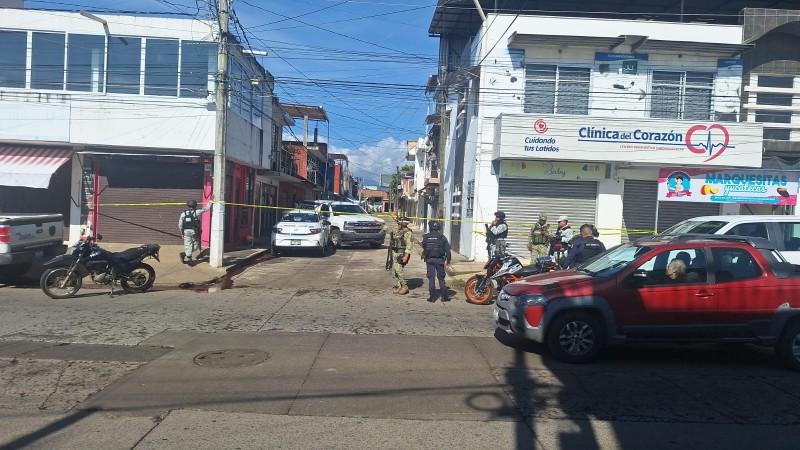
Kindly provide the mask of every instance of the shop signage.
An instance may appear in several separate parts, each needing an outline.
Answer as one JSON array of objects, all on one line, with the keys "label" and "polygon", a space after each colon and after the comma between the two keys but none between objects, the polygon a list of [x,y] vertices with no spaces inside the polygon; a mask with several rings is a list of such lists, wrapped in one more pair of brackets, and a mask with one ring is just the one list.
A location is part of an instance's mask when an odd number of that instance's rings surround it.
[{"label": "shop signage", "polygon": [[494,159],[547,159],[591,161],[611,161],[708,166],[730,166],[761,167],[763,125],[753,123],[717,123],[710,121],[679,121],[673,120],[522,114],[502,114],[495,119]]},{"label": "shop signage", "polygon": [[501,178],[508,178],[544,179],[549,180],[577,180],[598,181],[605,178],[606,169],[606,165],[601,163],[583,163],[573,162],[505,160],[501,162]]},{"label": "shop signage", "polygon": [[666,201],[760,204],[779,205],[796,205],[798,190],[798,172],[791,172],[767,170],[722,170],[718,171],[683,169],[660,169],[659,176],[658,201]]}]

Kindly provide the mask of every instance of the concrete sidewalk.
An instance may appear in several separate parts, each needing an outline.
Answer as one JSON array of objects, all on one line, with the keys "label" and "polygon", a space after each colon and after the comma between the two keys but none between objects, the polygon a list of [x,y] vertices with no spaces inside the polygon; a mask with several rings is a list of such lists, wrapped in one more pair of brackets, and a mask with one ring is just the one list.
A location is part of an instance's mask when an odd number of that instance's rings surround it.
[{"label": "concrete sidewalk", "polygon": [[[183,250],[183,245],[162,245],[159,260],[150,259],[145,262],[152,266],[156,272],[155,286],[160,289],[190,288],[220,283],[227,274],[270,255],[268,248],[253,246],[240,247],[223,252],[223,268],[212,268],[208,262],[208,249],[204,249],[200,256],[195,260],[193,265],[181,264],[179,255]],[[113,252],[119,252],[137,246],[132,244],[100,243],[103,249]]]}]

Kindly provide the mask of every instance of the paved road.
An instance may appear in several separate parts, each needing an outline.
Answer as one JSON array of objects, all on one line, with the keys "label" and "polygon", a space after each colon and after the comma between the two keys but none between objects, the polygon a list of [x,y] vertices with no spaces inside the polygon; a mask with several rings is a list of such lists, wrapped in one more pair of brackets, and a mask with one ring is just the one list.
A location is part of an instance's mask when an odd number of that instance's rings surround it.
[{"label": "paved road", "polygon": [[408,271],[412,292],[405,297],[390,294],[391,280],[383,267],[386,250],[343,249],[325,258],[297,254],[263,262],[234,277],[234,289],[213,293],[163,291],[109,298],[105,290],[84,290],[78,299],[52,301],[35,289],[0,287],[0,445],[15,448],[404,448],[800,448],[798,375],[781,369],[770,349],[747,346],[640,346],[610,350],[598,364],[576,367],[553,362],[540,347],[495,335],[489,308],[465,304],[461,293],[450,303],[427,304],[422,262],[413,259]]}]

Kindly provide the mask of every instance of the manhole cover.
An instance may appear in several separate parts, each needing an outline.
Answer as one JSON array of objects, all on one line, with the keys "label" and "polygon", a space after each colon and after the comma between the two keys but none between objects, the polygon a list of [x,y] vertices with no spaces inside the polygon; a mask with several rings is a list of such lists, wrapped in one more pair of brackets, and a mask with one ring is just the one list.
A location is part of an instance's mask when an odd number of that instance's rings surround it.
[{"label": "manhole cover", "polygon": [[261,350],[249,349],[225,349],[223,350],[217,350],[202,353],[194,357],[194,362],[198,365],[206,367],[222,368],[226,368],[250,366],[258,364],[270,358],[270,354]]}]

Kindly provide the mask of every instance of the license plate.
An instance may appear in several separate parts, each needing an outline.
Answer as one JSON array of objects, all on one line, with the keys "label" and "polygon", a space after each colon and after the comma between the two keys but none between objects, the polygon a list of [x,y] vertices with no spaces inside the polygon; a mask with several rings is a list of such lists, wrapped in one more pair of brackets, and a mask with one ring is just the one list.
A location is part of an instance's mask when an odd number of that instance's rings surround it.
[{"label": "license plate", "polygon": [[299,240],[291,240],[291,245],[301,245],[301,241]]}]

